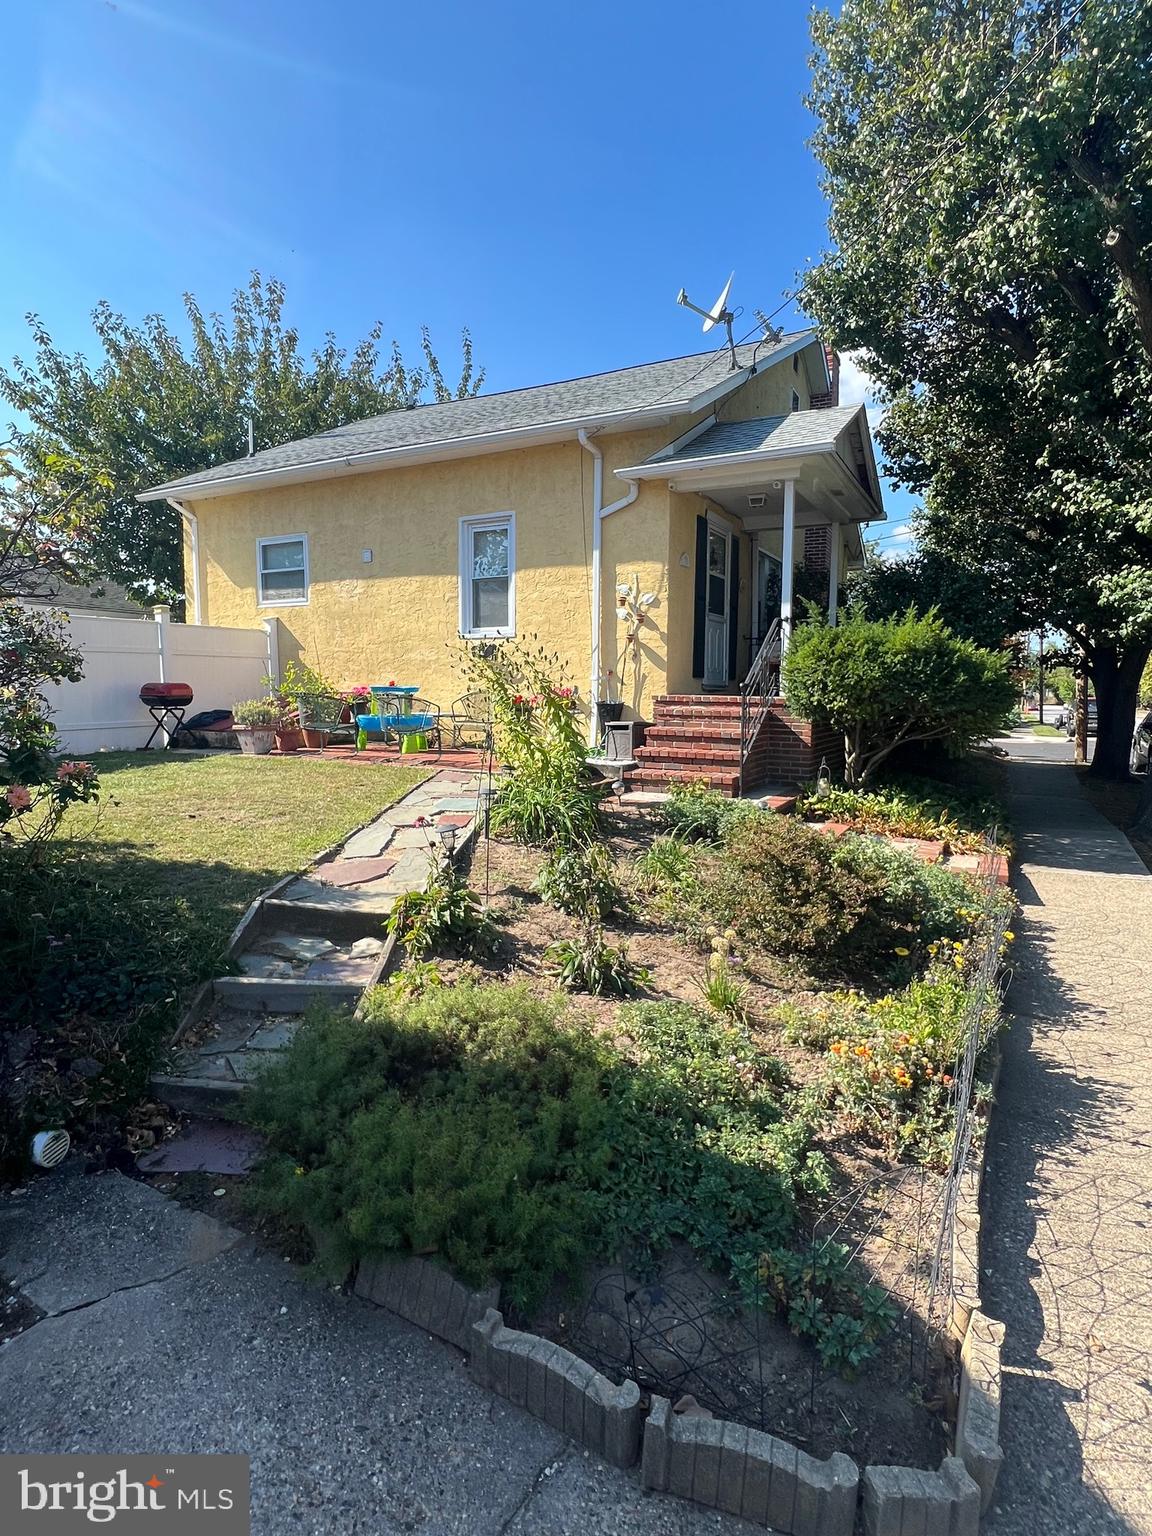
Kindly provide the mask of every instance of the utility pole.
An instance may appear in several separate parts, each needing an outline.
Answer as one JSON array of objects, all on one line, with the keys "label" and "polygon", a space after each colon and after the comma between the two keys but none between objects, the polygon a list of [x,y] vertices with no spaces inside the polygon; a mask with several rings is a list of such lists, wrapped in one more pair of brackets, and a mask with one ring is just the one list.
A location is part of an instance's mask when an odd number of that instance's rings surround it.
[{"label": "utility pole", "polygon": [[1038,722],[1041,726],[1045,723],[1044,706],[1045,683],[1044,666],[1044,645],[1045,631],[1042,624],[1039,630],[1038,670],[1039,702]]}]

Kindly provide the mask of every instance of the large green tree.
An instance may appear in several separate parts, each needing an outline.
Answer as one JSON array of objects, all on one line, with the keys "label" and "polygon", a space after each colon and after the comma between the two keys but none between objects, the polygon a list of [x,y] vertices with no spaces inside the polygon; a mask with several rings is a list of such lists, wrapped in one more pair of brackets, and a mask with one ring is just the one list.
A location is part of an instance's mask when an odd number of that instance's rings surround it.
[{"label": "large green tree", "polygon": [[91,573],[119,581],[144,600],[179,600],[183,590],[179,518],[165,503],[139,504],[134,495],[142,488],[240,457],[248,452],[248,419],[257,450],[413,403],[426,396],[439,401],[469,396],[481,386],[483,374],[474,371],[470,336],[464,331],[460,377],[447,384],[426,329],[422,334],[423,363],[408,367],[395,344],[382,356],[379,322],[349,352],[329,332],[312,352],[302,349],[297,331],[283,321],[284,286],[254,272],[247,286],[234,292],[229,315],[205,314],[192,294],[184,295],[185,324],[175,329],[159,314],[134,324],[102,302],[92,315],[100,357],[62,353],[37,315],[29,315],[35,355],[0,371],[0,396],[30,424],[13,430],[13,446],[29,484],[50,486],[75,507],[72,560]]},{"label": "large green tree", "polygon": [[807,304],[841,347],[858,349],[891,405],[879,434],[891,473],[926,499],[917,530],[922,547],[984,574],[997,590],[1015,592],[1022,626],[1061,629],[1083,648],[1099,702],[1099,732],[1093,772],[1123,777],[1139,678],[1152,644],[1152,8],[1125,0],[845,0],[839,14],[816,12],[813,106],[835,245],[806,281]]}]

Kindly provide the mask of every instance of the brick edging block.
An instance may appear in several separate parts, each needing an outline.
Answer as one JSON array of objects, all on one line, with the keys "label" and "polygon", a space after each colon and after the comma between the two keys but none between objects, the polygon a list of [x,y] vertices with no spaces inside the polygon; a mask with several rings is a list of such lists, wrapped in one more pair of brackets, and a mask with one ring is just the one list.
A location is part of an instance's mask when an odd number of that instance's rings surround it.
[{"label": "brick edging block", "polygon": [[869,1466],[865,1471],[863,1481],[863,1525],[865,1536],[905,1536],[909,1532],[923,1533],[927,1536],[977,1536],[980,1517],[980,1490],[957,1457],[949,1457],[943,1461],[938,1472],[895,1466]]},{"label": "brick edging block", "polygon": [[975,1310],[971,1316],[961,1351],[960,1381],[955,1434],[955,1451],[970,1477],[980,1488],[980,1513],[986,1513],[991,1503],[1004,1455],[1000,1442],[1001,1387],[1002,1383],[1001,1353],[1005,1332],[1005,1325]]},{"label": "brick edging block", "polygon": [[499,1300],[499,1286],[493,1286],[481,1291],[470,1291],[438,1265],[416,1255],[363,1261],[359,1266],[354,1285],[355,1294],[398,1315],[466,1352],[473,1348],[472,1328]]},{"label": "brick edging block", "polygon": [[618,1467],[629,1468],[638,1460],[641,1428],[640,1392],[636,1383],[626,1378],[619,1387],[560,1345],[537,1336],[505,1327],[500,1312],[490,1308],[482,1320],[474,1324],[470,1367],[478,1382],[538,1417]]},{"label": "brick edging block", "polygon": [[794,1536],[852,1536],[861,1474],[854,1460],[839,1452],[822,1461],[767,1433],[711,1417],[673,1414],[669,1400],[654,1395],[645,1428],[641,1479],[643,1486],[692,1500]]}]

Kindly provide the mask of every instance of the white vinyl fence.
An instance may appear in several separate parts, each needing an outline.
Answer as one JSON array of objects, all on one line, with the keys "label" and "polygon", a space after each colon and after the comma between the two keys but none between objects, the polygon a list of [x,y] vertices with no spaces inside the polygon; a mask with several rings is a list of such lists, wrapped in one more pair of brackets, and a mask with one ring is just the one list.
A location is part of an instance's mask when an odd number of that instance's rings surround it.
[{"label": "white vinyl fence", "polygon": [[[189,683],[195,697],[186,712],[188,718],[204,710],[230,709],[236,701],[261,696],[264,676],[279,676],[277,621],[273,618],[254,630],[170,623],[167,609],[159,608],[139,619],[75,613],[69,619],[69,634],[84,656],[84,674],[80,682],[57,685],[44,690],[63,751],[83,756],[101,750],[143,748],[155,724],[138,697],[144,683]],[[152,747],[164,747],[166,738],[158,734]]]}]

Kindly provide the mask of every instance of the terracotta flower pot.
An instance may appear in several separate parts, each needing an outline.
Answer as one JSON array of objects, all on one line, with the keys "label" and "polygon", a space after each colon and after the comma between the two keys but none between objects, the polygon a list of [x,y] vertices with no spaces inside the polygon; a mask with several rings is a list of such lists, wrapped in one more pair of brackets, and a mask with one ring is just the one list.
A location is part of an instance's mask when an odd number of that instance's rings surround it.
[{"label": "terracotta flower pot", "polygon": [[279,751],[283,754],[297,752],[303,741],[303,733],[295,725],[276,731],[276,744]]},{"label": "terracotta flower pot", "polygon": [[312,729],[304,729],[302,733],[304,746],[310,749],[321,749],[326,745],[328,733]]}]

